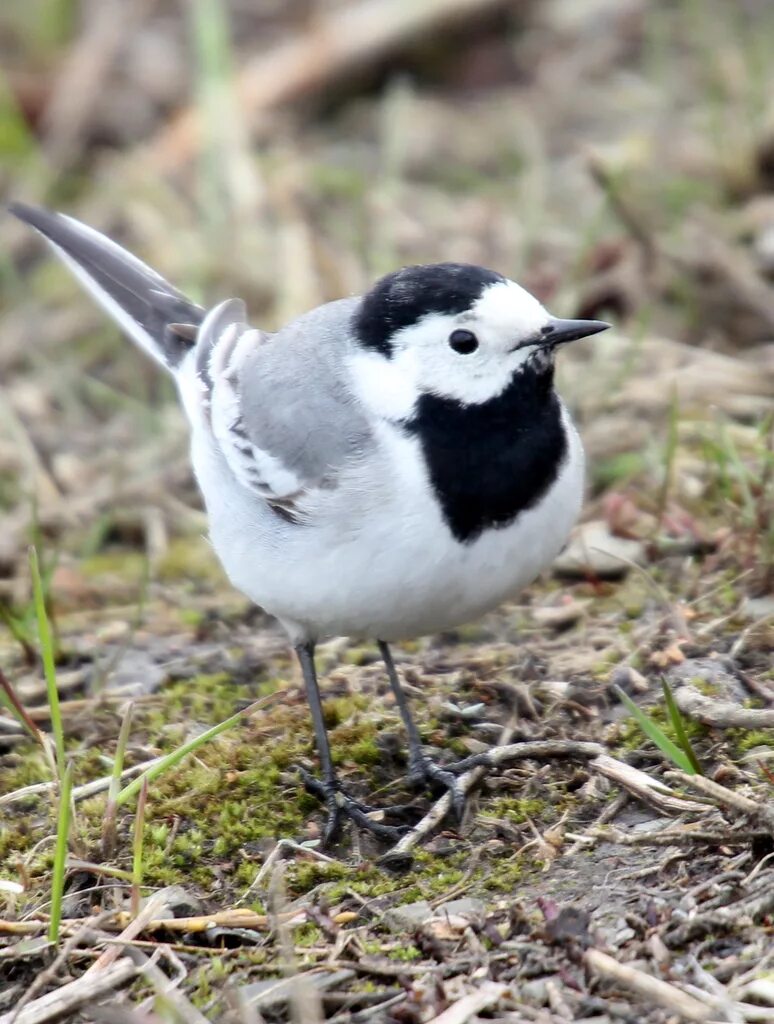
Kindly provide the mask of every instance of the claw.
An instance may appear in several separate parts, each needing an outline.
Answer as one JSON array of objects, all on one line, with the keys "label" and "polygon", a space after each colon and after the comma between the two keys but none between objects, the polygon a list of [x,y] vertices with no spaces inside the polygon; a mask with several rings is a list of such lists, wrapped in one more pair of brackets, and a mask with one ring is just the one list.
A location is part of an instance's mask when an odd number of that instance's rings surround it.
[{"label": "claw", "polygon": [[464,815],[466,796],[459,784],[457,776],[449,766],[441,766],[434,762],[429,756],[422,754],[411,762],[408,778],[409,784],[416,786],[442,787],[448,791],[451,797],[453,813],[458,823],[462,821]]},{"label": "claw", "polygon": [[349,818],[356,826],[370,832],[380,840],[391,843],[397,842],[408,830],[406,826],[389,826],[375,820],[369,816],[379,809],[359,801],[345,793],[336,781],[323,781],[313,776],[304,769],[299,767],[300,775],[306,789],[327,806],[328,814],[323,834],[323,846],[328,847],[333,844],[340,831],[343,818]]}]

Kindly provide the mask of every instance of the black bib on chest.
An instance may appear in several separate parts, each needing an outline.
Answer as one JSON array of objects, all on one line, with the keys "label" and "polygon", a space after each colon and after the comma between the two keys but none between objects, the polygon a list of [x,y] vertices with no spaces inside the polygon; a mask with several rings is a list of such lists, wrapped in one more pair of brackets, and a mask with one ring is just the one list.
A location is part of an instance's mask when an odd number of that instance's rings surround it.
[{"label": "black bib on chest", "polygon": [[556,480],[567,453],[567,439],[562,420],[559,400],[553,388],[553,369],[525,367],[501,394],[486,403],[466,406],[456,400],[425,394],[419,400],[413,417],[405,427],[420,440],[432,485],[450,530],[458,542],[472,542],[487,528],[504,526],[514,521],[521,512],[536,505]]}]

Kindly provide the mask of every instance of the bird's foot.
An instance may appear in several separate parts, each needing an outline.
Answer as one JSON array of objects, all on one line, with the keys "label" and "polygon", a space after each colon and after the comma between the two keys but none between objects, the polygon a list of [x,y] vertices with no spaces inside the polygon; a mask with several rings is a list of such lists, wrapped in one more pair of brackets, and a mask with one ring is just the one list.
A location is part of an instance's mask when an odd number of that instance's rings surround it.
[{"label": "bird's foot", "polygon": [[458,822],[462,821],[467,795],[460,785],[459,777],[475,767],[482,765],[490,766],[491,762],[487,753],[478,754],[450,764],[439,765],[433,759],[421,752],[417,752],[410,760],[408,778],[409,784],[416,787],[425,786],[431,789],[445,788],[449,792],[452,803],[452,810]]},{"label": "bird's foot", "polygon": [[336,780],[320,780],[301,767],[299,771],[306,790],[326,805],[328,813],[323,835],[323,846],[328,847],[334,842],[340,832],[343,820],[348,817],[357,827],[370,832],[382,842],[396,843],[408,830],[405,825],[396,826],[384,824],[371,816],[383,811],[392,814],[400,813],[404,808],[400,807],[382,809],[373,807],[355,799],[344,792]]}]

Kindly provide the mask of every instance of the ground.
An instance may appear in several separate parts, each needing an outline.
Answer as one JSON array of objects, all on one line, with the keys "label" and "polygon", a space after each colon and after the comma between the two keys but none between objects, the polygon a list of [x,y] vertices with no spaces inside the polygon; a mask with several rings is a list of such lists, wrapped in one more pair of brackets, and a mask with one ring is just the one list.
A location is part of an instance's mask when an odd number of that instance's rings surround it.
[{"label": "ground", "polygon": [[[254,320],[269,327],[322,300],[358,291],[377,274],[402,263],[462,258],[498,268],[532,288],[558,315],[612,318],[616,328],[563,356],[559,382],[588,448],[589,486],[582,532],[552,570],[510,604],[471,626],[395,648],[427,749],[446,760],[495,747],[497,764],[472,792],[463,822],[439,817],[439,795],[405,790],[405,738],[374,646],[334,639],[318,652],[334,755],[349,791],[378,805],[414,801],[398,855],[349,829],[332,850],[320,849],[321,810],[300,784],[297,767],[316,768],[311,725],[287,642],[274,623],[229,587],[205,539],[206,525],[187,461],[185,425],[168,382],[117,334],[21,226],[3,222],[0,276],[0,594],[2,679],[35,728],[53,729],[27,549],[39,550],[66,748],[59,766],[9,709],[0,713],[0,1022],[41,1020],[162,1021],[470,1021],[768,1021],[774,1018],[774,449],[773,75],[765,44],[774,28],[769,4],[571,3],[487,4],[487,17],[373,56],[368,70],[331,67],[314,97],[290,90],[279,108],[231,85],[260,54],[309,29],[300,9],[255,11],[200,0],[188,38],[173,4],[123,8],[123,35],[52,0],[0,14],[8,88],[0,100],[3,195],[58,205],[122,239],[198,300],[243,294]],[[151,762],[243,710],[243,716],[111,807],[108,784],[118,756],[127,786]],[[58,943],[46,940],[56,879],[63,762],[72,763],[73,803]],[[112,55],[69,110],[56,99],[78,45],[100,46]],[[701,774],[688,776],[640,730],[620,691],[697,758]],[[200,152],[170,113],[194,95],[205,126]],[[664,681],[681,712],[669,715]]]}]

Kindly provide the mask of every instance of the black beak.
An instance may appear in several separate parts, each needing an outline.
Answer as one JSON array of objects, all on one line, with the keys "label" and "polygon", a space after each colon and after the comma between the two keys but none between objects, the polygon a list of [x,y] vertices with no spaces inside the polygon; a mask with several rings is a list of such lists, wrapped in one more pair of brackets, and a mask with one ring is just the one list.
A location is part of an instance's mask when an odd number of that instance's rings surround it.
[{"label": "black beak", "polygon": [[599,333],[609,328],[610,324],[602,321],[592,320],[578,320],[553,318],[540,332],[540,340],[536,343],[552,348],[558,345],[570,342]]}]

